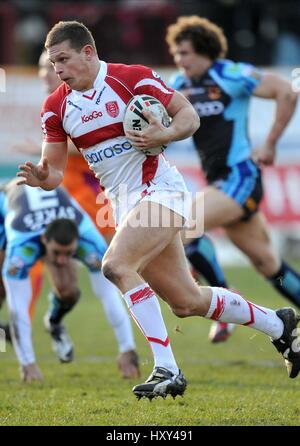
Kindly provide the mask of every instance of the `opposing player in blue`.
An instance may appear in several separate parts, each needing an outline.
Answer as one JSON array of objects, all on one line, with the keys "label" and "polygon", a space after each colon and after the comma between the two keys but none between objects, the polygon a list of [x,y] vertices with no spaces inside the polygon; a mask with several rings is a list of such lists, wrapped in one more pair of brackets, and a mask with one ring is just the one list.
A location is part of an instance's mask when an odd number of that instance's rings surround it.
[{"label": "opposing player in blue", "polygon": [[49,272],[53,288],[50,308],[44,319],[45,325],[52,338],[54,348],[61,362],[70,362],[73,357],[73,344],[64,327],[62,320],[78,301],[80,296],[80,290],[77,278],[76,263],[80,260],[88,269],[92,289],[103,305],[106,316],[113,328],[119,347],[118,365],[125,378],[139,377],[138,359],[135,350],[135,344],[129,317],[116,288],[101,274],[101,261],[107,248],[105,241],[88,215],[64,189],[60,187],[50,192],[26,186],[17,187],[14,180],[1,187],[0,196],[0,247],[5,249],[5,258],[3,268],[3,275],[11,321],[13,344],[20,364],[23,382],[42,380],[42,375],[37,365],[31,338],[31,324],[28,310],[31,297],[31,283],[28,275],[31,268],[38,259],[42,258]]},{"label": "opposing player in blue", "polygon": [[[192,137],[199,155],[208,184],[204,191],[204,229],[208,230],[222,226],[230,240],[242,251],[246,254],[258,272],[264,276],[274,288],[300,308],[300,275],[277,255],[272,246],[267,227],[259,206],[263,193],[260,166],[274,164],[277,142],[293,115],[297,101],[297,94],[293,92],[289,83],[274,74],[259,71],[251,65],[225,59],[227,51],[227,42],[222,30],[206,18],[192,16],[178,18],[176,22],[168,27],[166,39],[175,62],[181,73],[176,75],[171,81],[171,86],[180,91],[189,99],[200,116],[201,126]],[[268,99],[273,99],[276,103],[276,113],[274,121],[264,143],[252,151],[247,129],[250,100],[252,95]],[[194,241],[187,248],[189,257],[196,269],[202,264],[194,260],[204,255],[200,239]],[[212,328],[215,336],[229,327],[225,324],[217,321]]]}]

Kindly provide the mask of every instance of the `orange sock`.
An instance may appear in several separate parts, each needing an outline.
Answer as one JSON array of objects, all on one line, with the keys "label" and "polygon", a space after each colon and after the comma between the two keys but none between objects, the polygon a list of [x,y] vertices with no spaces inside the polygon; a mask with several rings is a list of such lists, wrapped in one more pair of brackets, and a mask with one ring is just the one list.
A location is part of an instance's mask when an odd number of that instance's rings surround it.
[{"label": "orange sock", "polygon": [[35,309],[36,303],[41,291],[43,282],[43,265],[42,261],[38,261],[33,267],[30,272],[30,276],[32,289],[32,298],[30,304],[29,312],[31,320],[32,320]]}]

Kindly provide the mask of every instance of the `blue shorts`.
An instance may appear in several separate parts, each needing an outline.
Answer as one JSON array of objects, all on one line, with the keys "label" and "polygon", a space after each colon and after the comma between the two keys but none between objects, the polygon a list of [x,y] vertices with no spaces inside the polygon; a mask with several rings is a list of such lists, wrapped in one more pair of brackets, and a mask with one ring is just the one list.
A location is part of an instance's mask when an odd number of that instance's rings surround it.
[{"label": "blue shorts", "polygon": [[[40,235],[29,239],[17,241],[16,239],[11,243],[8,242],[6,249],[6,254],[3,269],[3,275],[10,278],[17,279],[27,278],[31,268],[39,258],[45,256],[45,251],[44,246],[40,239]],[[107,248],[106,242],[95,226],[91,226],[79,237],[78,247],[74,258],[86,265],[90,272],[95,272],[99,271],[99,263],[102,259]]]},{"label": "blue shorts", "polygon": [[241,220],[248,221],[252,215],[257,212],[261,200],[263,195],[263,188],[261,176],[261,172],[257,165],[251,160],[246,160],[231,167],[228,173],[222,178],[215,180],[212,184],[239,204],[244,210],[244,215]]}]

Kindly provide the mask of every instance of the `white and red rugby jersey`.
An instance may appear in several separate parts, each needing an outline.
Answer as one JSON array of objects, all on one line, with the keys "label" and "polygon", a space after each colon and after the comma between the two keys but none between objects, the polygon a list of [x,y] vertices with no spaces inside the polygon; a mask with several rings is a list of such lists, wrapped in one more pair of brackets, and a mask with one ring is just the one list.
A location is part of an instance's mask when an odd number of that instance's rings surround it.
[{"label": "white and red rugby jersey", "polygon": [[135,150],[125,136],[122,125],[126,105],[133,95],[142,94],[148,94],[157,98],[167,107],[173,95],[174,90],[166,86],[157,74],[149,68],[139,65],[108,64],[101,60],[100,69],[92,89],[82,92],[72,90],[64,83],[44,101],[41,116],[45,142],[65,142],[68,136],[80,151],[108,194],[118,194],[118,186],[126,183],[128,190],[132,190],[160,175],[170,166],[163,155],[153,156],[146,156],[141,152]]}]

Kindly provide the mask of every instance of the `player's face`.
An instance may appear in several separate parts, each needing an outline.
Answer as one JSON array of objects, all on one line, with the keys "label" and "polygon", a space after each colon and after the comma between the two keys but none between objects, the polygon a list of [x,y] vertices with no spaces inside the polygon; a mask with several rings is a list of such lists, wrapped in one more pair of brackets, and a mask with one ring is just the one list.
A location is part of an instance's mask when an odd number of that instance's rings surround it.
[{"label": "player's face", "polygon": [[171,51],[174,58],[174,61],[178,68],[182,70],[185,76],[192,78],[201,76],[207,68],[207,58],[195,52],[191,40],[184,40],[172,47]]},{"label": "player's face", "polygon": [[47,54],[43,53],[40,58],[39,65],[39,76],[42,80],[44,83],[47,93],[50,94],[61,84],[61,80],[60,79],[56,73],[52,64],[48,58]]},{"label": "player's face", "polygon": [[56,241],[52,239],[48,241],[44,240],[46,252],[47,261],[51,264],[57,267],[64,267],[68,265],[75,254],[77,249],[78,243],[77,239],[73,240],[69,245],[62,245],[56,242]]},{"label": "player's face", "polygon": [[80,51],[71,48],[68,40],[59,44],[51,46],[48,50],[48,56],[54,67],[56,73],[62,81],[63,81],[72,89],[80,91],[84,91],[91,88],[91,75],[90,71],[91,53],[91,46],[89,45],[84,46]]}]

